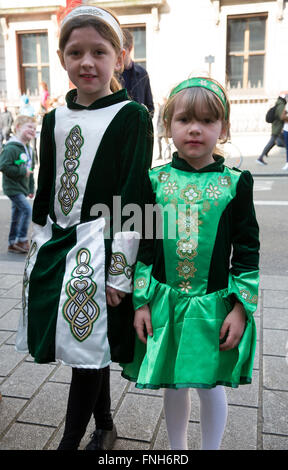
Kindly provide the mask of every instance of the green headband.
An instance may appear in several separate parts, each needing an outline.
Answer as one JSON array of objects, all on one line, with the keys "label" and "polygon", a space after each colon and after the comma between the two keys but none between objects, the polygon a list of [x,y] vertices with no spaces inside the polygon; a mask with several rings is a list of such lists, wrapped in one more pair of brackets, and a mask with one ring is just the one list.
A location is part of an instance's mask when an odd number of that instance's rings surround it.
[{"label": "green headband", "polygon": [[223,105],[225,112],[225,118],[227,118],[228,111],[226,98],[221,88],[214,82],[206,78],[202,78],[194,77],[186,80],[182,82],[174,88],[170,94],[170,98],[179,92],[187,88],[196,87],[206,88],[207,89],[217,95]]}]

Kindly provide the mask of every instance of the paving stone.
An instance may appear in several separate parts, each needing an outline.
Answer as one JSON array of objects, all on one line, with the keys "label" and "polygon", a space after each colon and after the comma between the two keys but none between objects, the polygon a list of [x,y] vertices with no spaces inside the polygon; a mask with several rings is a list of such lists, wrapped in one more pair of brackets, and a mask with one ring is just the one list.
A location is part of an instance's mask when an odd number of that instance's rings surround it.
[{"label": "paving stone", "polygon": [[0,443],[0,449],[3,450],[42,450],[42,449],[54,430],[55,429],[41,426],[33,426],[25,424],[19,423],[15,423],[8,432],[2,439]]},{"label": "paving stone", "polygon": [[61,364],[58,368],[56,365],[54,374],[49,378],[49,382],[57,382],[70,384],[71,383],[71,379],[72,369],[70,366],[66,366]]},{"label": "paving stone", "polygon": [[[2,376],[6,376],[11,373],[12,370],[25,358],[25,354],[21,354],[17,352],[16,352],[14,347],[10,345],[3,344],[0,348],[0,375]],[[2,391],[3,393],[3,388]]]},{"label": "paving stone", "polygon": [[288,391],[288,365],[286,359],[281,357],[263,356],[263,384],[266,389],[274,389],[279,390]]},{"label": "paving stone", "polygon": [[[286,308],[288,304],[288,294],[287,290],[277,291],[273,290],[269,291],[268,290],[264,292],[264,299],[263,304],[264,308]],[[286,289],[287,289],[287,285],[286,284]]]},{"label": "paving stone", "polygon": [[69,389],[69,384],[49,383],[45,384],[36,396],[31,399],[30,403],[24,411],[19,420],[26,422],[45,425],[58,426],[65,415],[66,411]]},{"label": "paving stone", "polygon": [[[52,371],[54,366],[47,364],[36,364],[28,362],[23,362],[13,373],[10,377],[8,377],[4,384],[1,385],[1,389],[2,393],[11,396],[17,397],[30,398],[47,378]],[[19,356],[22,356],[18,353],[15,353]],[[12,351],[14,349],[11,347]]]},{"label": "paving stone", "polygon": [[0,433],[2,433],[15,418],[22,408],[26,405],[27,401],[27,400],[20,399],[16,398],[11,398],[3,395],[2,399],[0,403],[0,417],[1,415],[0,424]]},{"label": "paving stone", "polygon": [[144,396],[139,399],[139,396],[135,394],[127,394],[124,399],[114,419],[118,432],[119,438],[123,437],[145,441],[150,441],[153,435],[154,429],[162,411],[162,399],[157,397]]},{"label": "paving stone", "polygon": [[288,435],[288,422],[287,418],[288,414],[288,392],[277,391],[263,390],[263,433]]},{"label": "paving stone", "polygon": [[274,309],[276,308],[264,308],[263,317],[263,327],[266,328],[270,328],[275,329],[288,330],[288,309],[282,308]]},{"label": "paving stone", "polygon": [[19,322],[19,310],[13,309],[7,313],[0,318],[0,330],[4,330],[17,331]]},{"label": "paving stone", "polygon": [[288,436],[286,437],[270,435],[265,435],[264,433],[263,438],[263,449],[266,450],[285,450],[287,453],[288,445]]},{"label": "paving stone", "polygon": [[17,299],[5,298],[1,297],[0,302],[0,318],[4,315],[19,303],[19,299]]},{"label": "paving stone", "polygon": [[8,274],[6,275],[1,277],[0,283],[1,289],[3,289],[8,290],[12,288],[17,284],[22,283],[22,281],[23,277],[20,275]]},{"label": "paving stone", "polygon": [[3,297],[8,298],[20,300],[18,299],[21,298],[22,295],[23,283],[21,278],[21,281],[14,285],[14,286],[7,290]]},{"label": "paving stone", "polygon": [[0,329],[0,346],[5,343],[8,344],[6,343],[8,339],[9,338],[11,337],[11,332],[9,331],[1,331]]},{"label": "paving stone", "polygon": [[264,329],[263,332],[263,355],[269,355],[280,356],[285,357],[286,353],[288,337],[288,332],[280,330]]},{"label": "paving stone", "polygon": [[260,285],[261,289],[270,290],[278,290],[276,291],[282,290],[287,291],[288,280],[288,276],[272,276],[260,275]]},{"label": "paving stone", "polygon": [[228,406],[228,414],[227,423],[224,434],[221,449],[226,450],[257,450],[257,409],[240,406]]},{"label": "paving stone", "polygon": [[242,405],[249,406],[258,407],[258,401],[259,379],[259,372],[255,370],[253,372],[252,383],[249,385],[242,385],[235,389],[230,388],[226,386],[227,399],[229,404],[238,405]]},{"label": "paving stone", "polygon": [[[188,443],[188,450],[197,450],[201,449],[201,438],[200,423],[193,423],[189,422],[188,425],[187,439]],[[165,420],[164,418],[161,422],[157,435],[153,448],[153,450],[170,450],[170,447]]]},{"label": "paving stone", "polygon": [[124,379],[121,375],[119,371],[110,371],[110,378],[111,400],[111,410],[115,409],[118,403],[128,384],[127,380]]}]

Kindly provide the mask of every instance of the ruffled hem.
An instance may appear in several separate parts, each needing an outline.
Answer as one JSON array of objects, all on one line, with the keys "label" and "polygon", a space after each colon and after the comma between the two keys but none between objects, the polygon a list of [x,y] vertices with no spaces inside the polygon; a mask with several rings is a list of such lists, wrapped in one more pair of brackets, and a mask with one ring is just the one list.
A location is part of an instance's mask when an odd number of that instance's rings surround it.
[{"label": "ruffled hem", "polygon": [[237,388],[241,385],[249,385],[252,383],[252,379],[249,377],[240,377],[239,383],[228,382],[220,380],[212,384],[202,383],[185,383],[167,384],[163,383],[155,385],[156,384],[145,383],[147,384],[138,383],[136,379],[127,375],[123,371],[121,374],[123,378],[135,383],[135,387],[139,389],[143,389],[158,390],[162,388],[176,389],[187,388],[195,388],[210,389],[215,387],[219,385],[225,386],[233,388]]}]

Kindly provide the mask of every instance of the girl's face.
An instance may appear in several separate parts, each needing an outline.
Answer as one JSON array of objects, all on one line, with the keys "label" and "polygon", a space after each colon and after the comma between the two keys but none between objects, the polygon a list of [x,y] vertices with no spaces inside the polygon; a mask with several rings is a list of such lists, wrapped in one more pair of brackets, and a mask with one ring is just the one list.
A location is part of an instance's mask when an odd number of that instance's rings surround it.
[{"label": "girl's face", "polygon": [[112,93],[110,89],[110,84],[114,71],[120,71],[123,63],[123,52],[117,54],[111,43],[100,35],[93,26],[88,26],[81,28],[76,28],[72,31],[66,44],[63,52],[57,51],[62,65],[67,72],[70,80],[77,88],[77,103],[88,106],[96,100]]},{"label": "girl's face", "polygon": [[175,102],[174,112],[172,117],[170,129],[170,135],[178,152],[179,157],[185,160],[196,169],[202,168],[214,162],[213,155],[213,150],[219,137],[223,137],[226,131],[225,126],[220,119],[216,120],[211,118],[211,114],[208,109],[204,105],[201,111],[201,117],[195,118],[188,117],[184,101],[179,97]]}]

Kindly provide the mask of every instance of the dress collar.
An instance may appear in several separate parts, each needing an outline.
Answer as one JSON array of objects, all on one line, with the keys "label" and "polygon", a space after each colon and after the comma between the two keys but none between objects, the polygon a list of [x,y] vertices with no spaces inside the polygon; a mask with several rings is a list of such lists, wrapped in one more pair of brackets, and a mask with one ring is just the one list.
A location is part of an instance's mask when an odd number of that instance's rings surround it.
[{"label": "dress collar", "polygon": [[180,170],[185,171],[196,173],[213,172],[223,172],[224,170],[224,158],[218,155],[213,155],[213,157],[215,161],[207,166],[200,169],[199,170],[194,168],[190,165],[184,159],[180,158],[179,157],[177,152],[176,151],[173,155],[172,163],[171,164],[172,168],[175,168]]},{"label": "dress collar", "polygon": [[77,95],[77,89],[72,89],[67,93],[66,98],[67,107],[70,109],[87,110],[93,110],[102,108],[107,107],[112,105],[123,101],[128,100],[128,97],[126,89],[123,89],[110,95],[105,96],[99,99],[98,99],[88,106],[84,106],[75,102]]}]

